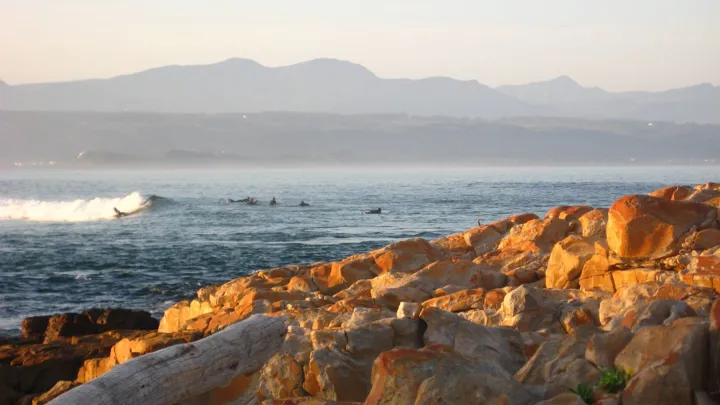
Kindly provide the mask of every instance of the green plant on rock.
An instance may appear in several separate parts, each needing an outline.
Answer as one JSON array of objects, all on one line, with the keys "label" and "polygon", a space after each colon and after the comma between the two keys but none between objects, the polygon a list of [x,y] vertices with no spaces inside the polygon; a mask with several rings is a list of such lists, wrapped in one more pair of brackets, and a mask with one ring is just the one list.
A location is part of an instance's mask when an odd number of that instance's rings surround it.
[{"label": "green plant on rock", "polygon": [[616,368],[614,369],[609,369],[603,370],[603,373],[597,382],[597,387],[601,388],[610,393],[615,393],[621,390],[625,387],[626,383],[630,376],[628,372]]},{"label": "green plant on rock", "polygon": [[592,404],[593,400],[593,388],[582,383],[577,385],[577,389],[570,389],[570,393],[571,392],[579,396],[588,405]]}]

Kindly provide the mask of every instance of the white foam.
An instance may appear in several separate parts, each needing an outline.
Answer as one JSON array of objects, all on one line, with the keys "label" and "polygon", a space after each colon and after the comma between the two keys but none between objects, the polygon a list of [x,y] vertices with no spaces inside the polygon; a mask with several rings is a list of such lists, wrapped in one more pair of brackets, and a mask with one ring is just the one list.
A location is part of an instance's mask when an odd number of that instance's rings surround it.
[{"label": "white foam", "polygon": [[144,199],[137,191],[121,198],[95,198],[90,200],[58,201],[20,200],[0,198],[0,220],[18,220],[71,222],[92,221],[114,218],[114,207],[123,212],[133,212],[141,208]]}]

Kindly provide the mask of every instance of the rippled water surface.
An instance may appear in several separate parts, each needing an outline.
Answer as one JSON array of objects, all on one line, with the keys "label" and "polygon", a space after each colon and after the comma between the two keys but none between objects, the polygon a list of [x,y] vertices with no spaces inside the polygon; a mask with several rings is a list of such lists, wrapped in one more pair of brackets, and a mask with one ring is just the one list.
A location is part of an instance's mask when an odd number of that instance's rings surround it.
[{"label": "rippled water surface", "polygon": [[[605,208],[623,194],[644,193],[668,184],[693,184],[718,180],[716,167],[620,168],[519,168],[355,170],[201,171],[0,171],[0,333],[15,333],[23,316],[80,310],[92,306],[117,306],[148,309],[158,314],[173,302],[189,297],[201,286],[224,281],[264,268],[335,259],[377,248],[400,239],[419,237],[430,239],[471,228],[479,217],[484,223],[520,212],[543,213],[557,205],[586,204]],[[250,195],[259,198],[260,205],[224,204],[227,198],[239,199]],[[112,220],[114,205],[125,211],[139,210],[136,215]],[[361,215],[362,209],[382,207],[384,215]],[[143,210],[142,202],[151,195],[163,197]],[[274,196],[280,205],[271,208],[267,202]],[[297,206],[302,199],[312,204],[309,208]]]}]

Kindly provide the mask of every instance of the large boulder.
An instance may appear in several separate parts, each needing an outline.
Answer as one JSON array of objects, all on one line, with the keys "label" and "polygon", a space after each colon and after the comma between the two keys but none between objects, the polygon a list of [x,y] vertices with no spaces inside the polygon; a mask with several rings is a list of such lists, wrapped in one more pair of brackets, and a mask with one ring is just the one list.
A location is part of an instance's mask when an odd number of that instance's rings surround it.
[{"label": "large boulder", "polygon": [[608,369],[614,366],[614,363],[617,356],[625,347],[629,343],[633,336],[632,332],[627,328],[622,326],[605,333],[599,333],[592,336],[587,346],[585,353],[585,359],[602,369]]},{"label": "large boulder", "polygon": [[684,201],[674,201],[663,198],[640,195],[629,195],[619,199],[610,207],[607,229],[607,237],[609,248],[623,258],[630,259],[661,259],[675,254],[679,251],[683,237],[692,230],[699,228],[712,226],[717,217],[717,209],[706,204]]},{"label": "large boulder", "polygon": [[650,326],[640,329],[629,343],[618,355],[614,365],[621,370],[632,372],[633,376],[628,382],[622,397],[624,404],[693,404],[693,391],[707,389],[708,349],[708,322],[700,318],[682,318],[667,326]]},{"label": "large boulder", "polygon": [[425,344],[439,344],[453,348],[457,352],[470,359],[481,360],[497,374],[504,374],[509,377],[521,367],[525,360],[523,352],[524,346],[522,336],[515,329],[486,327],[469,321],[455,314],[431,307],[422,309],[420,316],[428,325],[424,335]]},{"label": "large boulder", "polygon": [[372,373],[372,389],[366,400],[364,405],[404,405],[457,404],[476,403],[518,405],[534,403],[533,395],[521,385],[509,378],[495,374],[495,366],[488,367],[484,359],[470,360],[451,349],[440,345],[431,345],[419,350],[397,349],[383,353],[375,361]]},{"label": "large boulder", "polygon": [[591,338],[599,332],[594,326],[584,325],[579,327],[560,340],[554,339],[544,342],[534,354],[514,376],[516,380],[526,385],[542,386],[545,398],[549,398],[576,388],[579,383],[589,385],[594,383],[600,375],[600,371],[585,359],[585,352]]},{"label": "large boulder", "polygon": [[594,241],[580,236],[571,235],[554,245],[552,250],[547,267],[545,280],[547,288],[579,288],[579,280],[585,264],[595,253]]},{"label": "large boulder", "polygon": [[310,394],[324,399],[338,401],[363,401],[369,392],[371,363],[357,359],[345,352],[330,348],[323,348],[312,352],[309,363],[304,370],[304,380],[303,389]]},{"label": "large boulder", "polygon": [[502,325],[514,328],[522,332],[533,331],[552,327],[555,320],[556,306],[545,297],[539,289],[534,288],[523,285],[506,294],[504,298],[499,312],[502,317]]}]

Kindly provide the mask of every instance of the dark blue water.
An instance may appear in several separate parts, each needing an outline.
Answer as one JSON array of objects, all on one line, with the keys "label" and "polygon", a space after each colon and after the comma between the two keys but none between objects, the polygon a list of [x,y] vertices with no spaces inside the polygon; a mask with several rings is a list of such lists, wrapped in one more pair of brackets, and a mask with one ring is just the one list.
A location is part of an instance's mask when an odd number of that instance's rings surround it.
[{"label": "dark blue water", "polygon": [[[191,297],[199,287],[232,279],[259,269],[324,260],[329,261],[383,246],[394,241],[415,237],[431,239],[474,227],[477,218],[487,222],[520,212],[543,213],[557,205],[584,204],[607,207],[620,195],[646,192],[674,182],[692,184],[718,180],[715,167],[623,168],[511,168],[395,170],[171,171],[9,171],[0,173],[0,333],[15,333],[23,316],[80,310],[92,306],[117,306],[146,309],[159,313],[175,301]],[[111,218],[112,207],[119,204],[134,209],[142,198],[138,195],[165,197],[136,215],[116,220]],[[261,200],[260,205],[224,204],[226,198],[238,199],[253,195]],[[360,215],[361,210],[383,207],[383,215]],[[274,196],[280,202],[276,208],[266,204]],[[312,206],[303,208],[297,206],[302,199]]]}]

